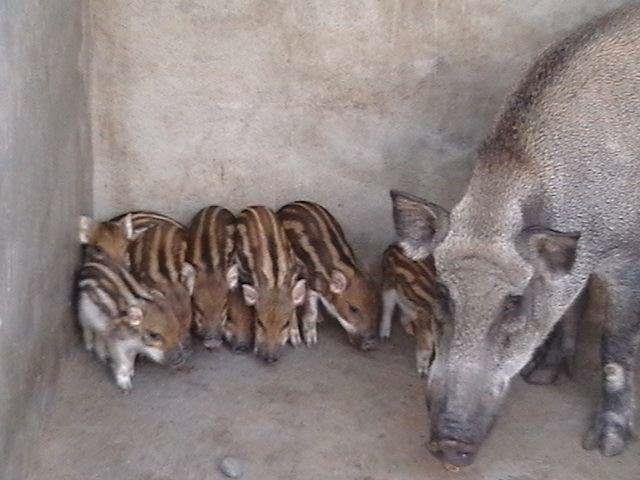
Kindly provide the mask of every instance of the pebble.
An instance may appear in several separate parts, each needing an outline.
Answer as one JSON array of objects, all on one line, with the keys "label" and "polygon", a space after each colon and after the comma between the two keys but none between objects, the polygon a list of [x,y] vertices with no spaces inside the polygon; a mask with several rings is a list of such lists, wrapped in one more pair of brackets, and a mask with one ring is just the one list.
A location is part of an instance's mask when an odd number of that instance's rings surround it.
[{"label": "pebble", "polygon": [[242,461],[238,459],[233,457],[225,457],[220,463],[220,469],[228,478],[237,479],[241,478],[243,474],[243,466]]}]

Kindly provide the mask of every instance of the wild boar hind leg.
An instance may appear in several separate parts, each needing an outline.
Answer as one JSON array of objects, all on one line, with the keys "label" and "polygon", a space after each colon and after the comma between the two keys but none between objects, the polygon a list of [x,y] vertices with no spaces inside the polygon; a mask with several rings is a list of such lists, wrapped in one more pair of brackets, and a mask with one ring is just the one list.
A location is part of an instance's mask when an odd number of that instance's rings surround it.
[{"label": "wild boar hind leg", "polygon": [[614,279],[607,279],[602,282],[604,305],[604,330],[601,341],[601,361],[602,369],[601,404],[582,445],[587,449],[599,448],[604,456],[612,456],[621,453],[633,436],[634,396],[633,373],[640,335],[640,269],[632,273],[628,271]]}]

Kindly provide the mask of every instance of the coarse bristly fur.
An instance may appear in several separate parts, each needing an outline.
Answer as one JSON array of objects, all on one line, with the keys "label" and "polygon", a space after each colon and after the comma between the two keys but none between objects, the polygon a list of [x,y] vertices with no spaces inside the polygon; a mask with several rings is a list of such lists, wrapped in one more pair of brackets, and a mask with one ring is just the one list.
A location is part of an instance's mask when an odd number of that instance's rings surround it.
[{"label": "coarse bristly fur", "polygon": [[423,260],[413,260],[406,256],[398,245],[393,244],[386,249],[382,258],[383,292],[382,296],[383,300],[382,318],[379,332],[382,339],[390,338],[393,316],[397,306],[401,312],[400,321],[407,332],[416,337],[416,365],[418,373],[422,376],[427,375],[434,353],[434,335],[437,329],[437,321],[436,316],[439,311],[439,303],[434,262],[432,255]]},{"label": "coarse bristly fur", "polygon": [[195,279],[192,299],[194,327],[199,336],[203,338],[205,346],[210,349],[219,347],[225,335],[233,348],[238,347],[234,344],[243,334],[235,335],[233,331],[237,324],[231,324],[227,327],[230,292],[238,287],[238,269],[234,256],[235,218],[229,210],[216,206],[209,206],[199,211],[192,220],[188,232],[188,243],[187,260],[195,269]]},{"label": "coarse bristly fur", "polygon": [[289,340],[295,345],[301,343],[296,308],[305,301],[305,280],[301,278],[301,266],[294,254],[281,223],[273,211],[263,206],[254,206],[243,210],[238,217],[236,250],[241,269],[240,280],[246,304],[253,307],[255,312],[254,336],[254,351],[267,362],[275,362],[278,358],[282,347]]},{"label": "coarse bristly fur", "polygon": [[171,358],[173,352],[179,345],[179,324],[170,305],[161,294],[142,285],[129,273],[124,262],[115,259],[103,250],[88,244],[85,250],[83,263],[78,276],[78,313],[86,350],[95,352],[99,359],[103,361],[111,360],[111,364],[117,384],[124,390],[131,390],[136,355],[143,355],[157,362],[163,363]]},{"label": "coarse bristly fur", "polygon": [[180,228],[186,228],[181,223],[166,215],[152,211],[138,210],[136,211],[126,212],[110,219],[109,222],[120,222],[127,218],[131,226],[131,239],[135,238],[147,229],[160,224],[171,225]]},{"label": "coarse bristly fur", "polygon": [[437,354],[430,369],[427,388],[431,430],[430,450],[451,465],[469,465],[486,437],[512,380],[586,287],[599,289],[601,298],[607,298],[602,349],[603,376],[602,403],[583,446],[598,449],[606,456],[620,454],[632,436],[633,410],[633,359],[638,348],[640,299],[640,187],[640,6],[631,4],[582,27],[544,53],[527,74],[477,156],[477,163],[466,193],[450,214],[437,205],[394,191],[393,196],[395,224],[404,252],[416,259],[433,253],[443,293],[443,306],[447,316],[442,335],[437,335]]},{"label": "coarse bristly fur", "polygon": [[303,263],[308,292],[302,321],[304,338],[308,346],[317,343],[317,324],[319,303],[322,303],[331,316],[337,319],[348,334],[351,341],[358,344],[365,350],[375,347],[379,317],[379,289],[370,276],[358,263],[339,223],[324,207],[310,201],[298,201],[282,207],[278,212],[278,216],[281,221],[298,259]]},{"label": "coarse bristly fur", "polygon": [[129,250],[131,261],[131,270],[134,276],[140,282],[161,293],[170,304],[179,324],[180,348],[175,353],[172,364],[178,365],[184,361],[191,352],[190,329],[192,318],[191,295],[193,291],[195,279],[195,271],[192,265],[186,261],[187,241],[187,233],[185,229],[165,222],[161,222],[144,230],[130,243]]}]

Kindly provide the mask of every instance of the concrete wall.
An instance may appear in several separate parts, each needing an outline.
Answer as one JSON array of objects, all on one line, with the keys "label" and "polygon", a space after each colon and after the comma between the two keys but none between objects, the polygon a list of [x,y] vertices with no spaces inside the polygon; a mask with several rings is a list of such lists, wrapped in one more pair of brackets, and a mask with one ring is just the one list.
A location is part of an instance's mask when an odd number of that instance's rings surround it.
[{"label": "concrete wall", "polygon": [[25,465],[30,461],[30,448],[44,411],[51,397],[59,361],[70,338],[74,323],[70,314],[72,274],[77,262],[77,214],[91,209],[91,161],[89,135],[84,133],[88,124],[87,109],[79,65],[82,35],[81,0],[60,0],[44,2],[36,0],[2,0],[0,7],[0,479],[22,480]]},{"label": "concrete wall", "polygon": [[323,0],[301,1],[267,0],[173,0],[155,3],[141,0],[91,1],[94,56],[91,74],[96,212],[104,217],[125,209],[156,208],[185,220],[205,203],[223,204],[233,208],[259,203],[275,206],[302,197],[320,201],[334,211],[357,246],[378,250],[392,237],[388,193],[389,187],[403,188],[451,206],[460,195],[469,176],[471,153],[488,129],[505,98],[538,51],[582,21],[617,6],[621,1],[558,0],[481,1],[459,0]]}]

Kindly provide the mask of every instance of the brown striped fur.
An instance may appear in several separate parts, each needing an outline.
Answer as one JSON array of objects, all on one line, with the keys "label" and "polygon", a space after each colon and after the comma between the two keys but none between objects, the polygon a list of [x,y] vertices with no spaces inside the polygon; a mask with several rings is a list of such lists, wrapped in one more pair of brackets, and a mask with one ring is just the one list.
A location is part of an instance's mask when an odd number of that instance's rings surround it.
[{"label": "brown striped fur", "polygon": [[238,352],[249,350],[252,346],[254,335],[255,311],[253,307],[246,305],[241,288],[236,288],[229,291],[228,296],[228,314],[227,319],[223,327],[223,332],[225,340],[231,345],[233,351]]},{"label": "brown striped fur", "polygon": [[307,345],[317,342],[316,324],[317,320],[318,303],[322,302],[328,311],[338,320],[348,333],[351,340],[359,342],[362,348],[367,349],[372,347],[376,336],[379,314],[379,299],[378,290],[375,284],[359,265],[339,223],[323,206],[307,201],[298,201],[282,207],[278,213],[296,255],[304,264],[308,286],[307,303],[303,323],[304,334]]},{"label": "brown striped fur", "polygon": [[[238,287],[238,270],[234,260],[235,217],[229,210],[216,206],[209,206],[199,211],[191,221],[188,232],[188,240],[187,261],[195,268],[196,274],[192,300],[194,325],[197,333],[202,337],[207,348],[216,348],[221,344],[228,315],[228,300],[230,289]],[[237,337],[232,332],[234,327],[228,329],[231,346]]]},{"label": "brown striped fur", "polygon": [[299,278],[301,267],[294,254],[281,223],[273,211],[263,206],[248,207],[240,213],[237,226],[237,254],[241,269],[240,279],[246,304],[255,307],[255,352],[268,362],[276,361],[282,346],[290,339],[293,344],[301,343],[296,313],[296,307],[304,302],[305,290],[305,281]]},{"label": "brown striped fur", "polygon": [[137,281],[128,271],[124,263],[111,258],[105,251],[89,246],[85,252],[85,257],[78,278],[79,320],[83,330],[85,346],[89,351],[94,351],[103,362],[110,358],[117,385],[126,390],[130,389],[136,355],[142,354],[158,362],[173,362],[179,359],[180,324],[171,306],[161,293],[148,288]]},{"label": "brown striped fur", "polygon": [[181,344],[186,350],[189,346],[190,342],[189,331],[192,319],[191,295],[193,291],[195,272],[193,267],[186,261],[187,243],[187,233],[184,229],[168,223],[162,222],[145,230],[136,239],[131,242],[129,249],[132,273],[141,282],[162,293],[171,304],[180,323],[181,337]]},{"label": "brown striped fur", "polygon": [[383,284],[383,314],[380,326],[380,335],[382,339],[390,338],[392,318],[396,307],[400,309],[402,325],[408,333],[416,337],[416,360],[418,372],[424,377],[427,373],[432,360],[434,345],[434,314],[438,311],[437,300],[436,274],[434,261],[432,255],[421,261],[415,261],[407,257],[399,246],[394,244],[384,252],[382,262]]},{"label": "brown striped fur", "polygon": [[138,211],[133,211],[121,214],[109,220],[111,222],[119,222],[126,217],[129,217],[132,228],[132,234],[133,238],[139,236],[144,230],[162,223],[175,226],[179,228],[186,228],[181,223],[166,215],[157,212],[140,210]]}]

